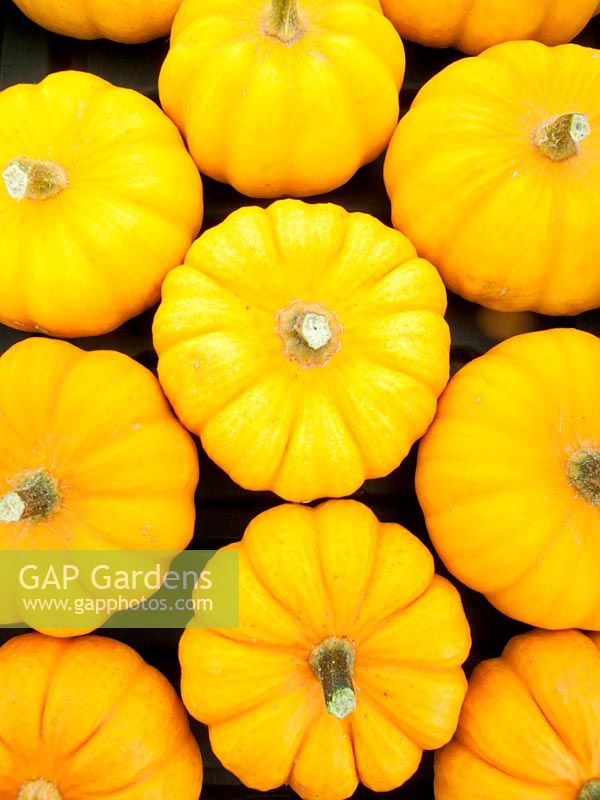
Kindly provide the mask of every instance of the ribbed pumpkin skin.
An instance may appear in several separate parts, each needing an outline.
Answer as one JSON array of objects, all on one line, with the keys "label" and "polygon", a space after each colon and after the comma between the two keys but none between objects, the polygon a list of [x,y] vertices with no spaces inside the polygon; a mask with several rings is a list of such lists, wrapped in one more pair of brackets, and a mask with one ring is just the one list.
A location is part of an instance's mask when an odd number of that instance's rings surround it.
[{"label": "ribbed pumpkin skin", "polygon": [[494,45],[511,40],[535,40],[550,45],[567,43],[581,31],[593,15],[600,11],[598,0],[495,0],[381,0],[384,13],[393,23],[402,37],[432,47],[454,47],[466,53],[476,54]]},{"label": "ribbed pumpkin skin", "polygon": [[580,449],[600,450],[600,415],[596,396],[600,382],[600,338],[576,330],[560,329],[521,335],[505,341],[463,368],[452,378],[440,401],[436,419],[421,443],[415,484],[432,542],[451,573],[471,587],[485,594],[496,607],[510,616],[536,626],[553,629],[573,627],[600,630],[600,506],[587,501],[568,478],[569,459]]},{"label": "ribbed pumpkin skin", "polygon": [[176,12],[182,0],[97,0],[96,0],[15,0],[16,5],[30,18],[42,27],[59,34],[81,39],[92,39],[105,38],[124,43],[139,43],[149,41],[158,37],[168,35]]},{"label": "ribbed pumpkin skin", "polygon": [[568,800],[592,800],[598,793],[580,794],[583,786],[600,775],[600,638],[597,634],[589,637],[578,631],[552,632],[538,630],[512,638],[501,657],[481,663],[473,672],[456,735],[452,742],[435,756],[435,800]]},{"label": "ribbed pumpkin skin", "polygon": [[[447,302],[441,280],[431,265],[417,258],[410,241],[366,214],[350,213],[335,205],[311,205],[288,199],[264,209],[253,207],[237,210],[223,223],[202,235],[189,251],[185,265],[172,271],[165,281],[153,331],[155,347],[159,355],[159,379],[177,414],[187,428],[200,436],[207,454],[243,487],[254,490],[269,489],[294,502],[349,495],[367,479],[391,473],[430,424],[449,369],[449,331],[443,316]],[[336,315],[341,329],[339,349],[324,366],[306,367],[288,357],[277,331],[280,313],[296,301],[321,305]]]},{"label": "ribbed pumpkin skin", "polygon": [[287,44],[264,32],[269,3],[264,0],[185,0],[174,22],[170,50],[160,74],[159,87],[162,106],[184,134],[193,157],[203,173],[235,187],[238,191],[253,197],[309,196],[329,191],[345,183],[359,167],[375,159],[386,147],[398,119],[398,94],[404,75],[405,59],[401,39],[381,12],[378,0],[345,0],[335,3],[324,0],[299,0],[298,7],[305,33]]},{"label": "ribbed pumpkin skin", "polygon": [[85,352],[68,343],[33,337],[15,345],[0,357],[0,496],[14,490],[23,476],[44,469],[58,483],[59,509],[48,519],[0,523],[0,548],[5,549],[93,549],[184,550],[191,538],[195,519],[194,494],[198,476],[197,453],[192,439],[174,417],[153,374],[125,355],[109,351]]},{"label": "ribbed pumpkin skin", "polygon": [[[209,726],[211,745],[220,761],[246,784],[263,792],[287,782],[306,800],[341,800],[353,794],[359,780],[376,791],[387,791],[405,782],[416,770],[424,749],[433,749],[448,741],[455,729],[466,686],[461,666],[470,649],[470,633],[457,590],[435,573],[432,556],[422,543],[398,524],[381,524],[367,507],[353,501],[330,501],[314,509],[291,505],[278,506],[254,518],[241,542],[228,547],[240,553],[240,625],[230,629],[187,628],[181,641],[182,695],[189,712]],[[322,688],[308,664],[312,648],[331,636],[344,637],[355,645],[354,684],[357,708],[341,720],[327,712]]]},{"label": "ribbed pumpkin skin", "polygon": [[200,178],[175,126],[150,100],[131,90],[117,87],[91,74],[70,71],[52,74],[36,85],[14,85],[0,93],[0,172],[17,157],[54,161],[66,169],[69,185],[59,194],[44,200],[13,199],[0,176],[0,322],[13,327],[67,337],[94,335],[108,332],[155,303],[159,299],[160,285],[167,271],[180,262],[200,227],[202,216],[202,188]]},{"label": "ribbed pumpkin skin", "polygon": [[10,639],[0,651],[0,799],[14,800],[25,783],[41,779],[54,783],[64,800],[82,797],[114,798],[118,800],[197,800],[202,783],[202,761],[183,707],[170,684],[159,672],[148,665],[128,646],[108,638],[91,636],[75,640],[57,640],[37,634],[28,634]]},{"label": "ribbed pumpkin skin", "polygon": [[[394,134],[386,159],[385,181],[392,203],[394,225],[411,238],[420,254],[438,267],[447,286],[462,296],[487,307],[507,311],[532,310],[547,314],[575,314],[600,305],[600,122],[600,51],[568,44],[551,49],[536,42],[513,42],[494,47],[476,58],[457,61],[427,83]],[[578,155],[558,163],[543,155],[532,142],[537,127],[559,115],[575,112],[587,115],[591,133],[578,145]]]}]

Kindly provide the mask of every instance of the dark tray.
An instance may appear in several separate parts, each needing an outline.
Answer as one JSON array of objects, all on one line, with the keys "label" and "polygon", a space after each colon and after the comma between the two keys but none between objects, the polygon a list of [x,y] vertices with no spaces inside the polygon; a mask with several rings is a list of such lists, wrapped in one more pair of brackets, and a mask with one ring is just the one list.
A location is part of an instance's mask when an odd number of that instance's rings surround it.
[{"label": "dark tray", "polygon": [[[157,102],[157,75],[168,48],[167,38],[138,46],[121,45],[106,41],[83,42],[47,33],[26,19],[10,2],[0,6],[0,90],[15,83],[37,82],[50,72],[67,69],[88,70],[118,85],[136,89]],[[235,485],[199,448],[201,475],[197,496],[197,525],[192,548],[213,549],[240,538],[249,521],[260,512],[282,501],[268,492],[251,493]],[[414,475],[416,447],[403,464],[387,478],[367,482],[354,496],[369,505],[381,520],[402,523],[432,549],[414,491]],[[494,345],[502,336],[491,332],[509,318],[495,312],[483,312],[476,306],[450,294],[447,318],[452,330],[452,366],[453,372]],[[498,656],[509,638],[527,628],[497,612],[481,595],[459,585],[475,643],[466,666],[467,672],[483,659]],[[349,210],[368,212],[390,225],[390,209],[382,178],[382,157],[359,172],[346,186],[319,199],[337,203]],[[152,309],[105,336],[72,340],[83,349],[113,349],[124,352],[155,372],[156,359],[151,340]],[[203,800],[267,798],[297,798],[292,790],[285,788],[262,794],[246,788],[221,766],[211,751],[205,727],[193,721],[193,729],[199,741],[205,765]],[[106,633],[131,645],[150,663],[160,669],[178,688],[179,676],[177,649],[179,630],[110,630]],[[401,97],[401,110],[406,111],[419,88],[443,67],[462,56],[454,50],[430,50],[407,42],[407,75]],[[258,204],[227,187],[205,178],[205,229],[222,221],[229,213],[240,206]],[[400,789],[380,795],[360,787],[354,798],[401,798],[405,800],[432,800],[432,753],[425,753],[418,773]],[[600,335],[600,310],[573,317],[553,318],[534,314],[515,320],[533,330],[562,326],[574,327]],[[593,20],[576,40],[579,44],[600,48],[600,17]],[[0,352],[29,335],[0,325]],[[17,632],[0,630],[0,644]],[[437,571],[448,576],[441,562],[436,557]]]}]

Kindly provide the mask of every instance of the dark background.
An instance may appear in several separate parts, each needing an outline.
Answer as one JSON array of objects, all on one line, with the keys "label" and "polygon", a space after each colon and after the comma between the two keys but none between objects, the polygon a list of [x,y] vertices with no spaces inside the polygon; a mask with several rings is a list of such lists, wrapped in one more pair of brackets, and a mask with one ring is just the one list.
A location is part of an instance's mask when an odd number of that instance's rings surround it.
[{"label": "dark background", "polygon": [[[106,41],[83,42],[47,33],[25,18],[9,1],[0,6],[0,89],[16,83],[37,82],[50,72],[71,69],[92,72],[118,85],[133,88],[158,101],[157,76],[168,47],[167,38],[142,45],[122,45]],[[247,524],[258,513],[281,502],[274,494],[243,491],[206,457],[199,446],[201,475],[197,496],[197,526],[192,548],[212,549],[240,538]],[[520,332],[562,326],[579,328],[600,335],[600,311],[596,311],[570,318],[551,318],[535,314],[507,315],[483,310],[451,294],[447,318],[452,330],[452,371],[483,353],[501,339]],[[414,491],[415,447],[402,466],[385,479],[369,481],[353,496],[369,505],[381,520],[402,523],[431,547]],[[527,628],[494,610],[481,595],[459,586],[475,643],[466,667],[468,673],[480,660],[498,655],[510,637]],[[368,212],[390,225],[390,209],[382,178],[383,157],[361,170],[347,185],[321,198],[344,206],[347,210]],[[126,353],[155,372],[156,360],[151,341],[152,309],[107,335],[72,341],[85,349],[114,349]],[[175,630],[110,630],[106,633],[133,646],[146,660],[164,673],[177,688],[180,682],[177,649],[180,632]],[[288,788],[262,794],[246,788],[220,766],[210,749],[205,727],[192,721],[193,729],[199,740],[205,764],[204,800],[298,797]],[[401,96],[401,110],[405,113],[419,88],[446,65],[462,56],[454,50],[431,50],[407,42],[407,74]],[[238,206],[267,203],[248,199],[228,187],[205,178],[205,229],[219,223]],[[382,795],[360,788],[354,798],[400,798],[404,800],[432,800],[432,753],[425,753],[418,773],[402,788]],[[600,17],[592,21],[576,41],[587,46],[600,47]],[[29,335],[0,325],[0,352]],[[17,632],[0,630],[0,644]],[[437,558],[437,571],[447,574]]]}]

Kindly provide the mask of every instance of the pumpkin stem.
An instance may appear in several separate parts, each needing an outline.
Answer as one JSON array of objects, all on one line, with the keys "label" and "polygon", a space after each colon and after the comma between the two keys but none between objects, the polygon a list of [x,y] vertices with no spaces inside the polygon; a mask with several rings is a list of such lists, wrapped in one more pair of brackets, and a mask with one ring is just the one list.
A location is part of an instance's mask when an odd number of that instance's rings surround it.
[{"label": "pumpkin stem", "polygon": [[62,800],[62,796],[57,786],[52,782],[42,779],[36,779],[25,783],[21,788],[17,800]]},{"label": "pumpkin stem", "polygon": [[26,157],[17,157],[7,164],[4,168],[2,175],[6,190],[11,198],[18,201],[25,199],[36,200],[46,200],[59,194],[69,185],[65,169],[57,162],[30,159]]},{"label": "pumpkin stem", "polygon": [[589,781],[582,787],[576,800],[600,800],[600,779],[594,779]]},{"label": "pumpkin stem", "polygon": [[573,454],[569,459],[567,470],[570,483],[576,488],[580,495],[592,505],[596,506],[600,505],[600,450],[582,449]]},{"label": "pumpkin stem", "polygon": [[271,36],[286,44],[290,44],[297,40],[302,35],[303,31],[297,7],[297,0],[271,0],[271,6],[268,19],[266,25],[266,31],[267,35]]},{"label": "pumpkin stem", "polygon": [[287,308],[280,311],[277,316],[277,326],[276,331],[282,341],[286,355],[304,367],[323,366],[328,363],[332,355],[341,348],[341,327],[336,314],[318,303],[309,304],[294,300]]},{"label": "pumpkin stem", "polygon": [[541,153],[552,160],[558,162],[564,161],[578,154],[578,144],[590,135],[590,124],[586,115],[579,113],[568,113],[557,117],[539,126],[534,133],[533,141]]},{"label": "pumpkin stem", "polygon": [[43,469],[32,473],[14,490],[0,497],[0,521],[5,523],[16,522],[26,519],[39,519],[47,517],[57,509],[58,495],[55,482]]},{"label": "pumpkin stem", "polygon": [[326,707],[329,713],[341,720],[353,712],[356,706],[356,699],[352,681],[355,655],[355,651],[353,643],[346,639],[335,637],[329,637],[311,651],[309,662],[313,672],[321,684],[323,691]]}]

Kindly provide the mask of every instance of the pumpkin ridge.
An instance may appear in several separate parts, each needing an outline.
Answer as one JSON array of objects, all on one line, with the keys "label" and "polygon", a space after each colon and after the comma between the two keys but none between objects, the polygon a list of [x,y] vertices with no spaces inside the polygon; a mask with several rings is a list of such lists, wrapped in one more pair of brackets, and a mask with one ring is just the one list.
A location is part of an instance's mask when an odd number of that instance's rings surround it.
[{"label": "pumpkin ridge", "polygon": [[[248,566],[251,570],[256,581],[265,591],[265,592],[281,609],[288,616],[301,628],[307,629],[307,623],[303,620],[289,607],[280,598],[276,596],[265,582],[259,570],[258,570],[246,548],[241,546]],[[305,652],[306,648],[299,644],[297,647],[301,650],[305,658]],[[285,647],[289,649],[289,645],[283,645],[280,647]]]},{"label": "pumpkin ridge", "polygon": [[[451,741],[457,744],[465,750],[469,755],[485,764],[489,767],[506,776],[514,781],[524,782],[524,779],[509,772],[505,769],[495,764],[482,755],[477,751],[473,750],[465,741],[461,733],[460,722],[456,732]],[[526,782],[541,788],[547,788],[548,784],[542,784],[528,778]],[[495,662],[500,661],[500,657],[488,661]]]},{"label": "pumpkin ridge", "polygon": [[64,756],[65,760],[73,758],[76,755],[84,748],[93,741],[93,740],[113,719],[119,707],[127,698],[130,688],[134,682],[144,670],[144,663],[136,663],[136,667],[132,672],[123,688],[122,692],[108,711],[93,730],[78,744]]},{"label": "pumpkin ridge", "polygon": [[[173,752],[178,752],[179,748],[174,748],[173,750],[164,752],[155,762],[152,762],[144,768],[129,781],[125,784],[119,786],[110,790],[110,794],[123,792],[138,785],[154,775],[168,760],[173,758]],[[186,739],[189,732],[184,725],[181,725],[178,734],[172,739],[168,743],[171,747],[178,744],[182,739]]]},{"label": "pumpkin ridge", "polygon": [[359,643],[360,629],[357,630],[357,625],[363,608],[370,591],[375,574],[381,558],[381,524],[377,518],[376,531],[377,541],[369,572],[362,591],[355,605],[354,615],[349,625],[349,629],[352,630],[352,637],[358,650]]},{"label": "pumpkin ridge", "polygon": [[[438,397],[430,383],[424,383],[423,378],[410,373],[412,372],[403,366],[399,369],[386,362],[383,352],[379,351],[371,350],[366,346],[363,345],[364,351],[363,363],[374,364],[380,369],[393,374],[396,378],[400,377],[402,381],[407,380],[422,390],[426,390],[437,404]],[[423,428],[423,433],[428,429],[429,425]],[[354,358],[357,365],[358,359]]]},{"label": "pumpkin ridge", "polygon": [[[292,441],[298,426],[298,417],[296,413],[293,413],[284,447],[283,447],[277,468],[273,473],[272,485],[276,487],[279,483],[280,477],[285,465],[291,446]],[[294,403],[294,412],[297,407]]]},{"label": "pumpkin ridge", "polygon": [[492,599],[505,592],[510,591],[521,582],[527,579],[531,572],[538,568],[542,564],[547,553],[565,533],[564,528],[560,525],[556,525],[554,521],[549,518],[548,525],[549,528],[554,528],[554,532],[550,531],[543,546],[542,550],[537,552],[534,559],[528,564],[519,577],[502,588],[493,592],[486,594],[486,596],[492,603]]},{"label": "pumpkin ridge", "polygon": [[[508,666],[512,673],[526,690],[530,697],[549,727],[560,742],[575,764],[583,771],[583,767],[578,757],[564,739],[560,732],[550,720],[541,704],[537,701],[529,684],[521,674],[511,657],[512,648],[509,648],[505,658],[503,652],[503,659],[504,666]],[[581,632],[575,632],[583,635]],[[594,800],[593,797],[588,800]]]},{"label": "pumpkin ridge", "polygon": [[344,388],[338,379],[332,387],[336,402],[335,412],[332,411],[337,417],[348,434],[350,440],[356,449],[357,459],[361,467],[361,472],[365,472],[365,480],[377,476],[373,476],[370,469],[367,469],[367,464],[363,452],[363,447],[359,439],[354,426],[351,421],[347,406],[347,395],[343,390]]},{"label": "pumpkin ridge", "polygon": [[[371,688],[369,681],[365,683],[357,683],[356,687],[358,691],[358,699],[357,704],[360,703],[360,694],[363,693],[368,697],[369,701],[393,727],[400,731],[403,736],[416,747],[418,747],[411,737],[405,730],[403,722],[401,723],[396,719],[374,694]],[[348,721],[351,728],[353,724],[353,720],[351,716]]]},{"label": "pumpkin ridge", "polygon": [[[385,617],[370,625],[366,625],[361,629],[357,631],[355,637],[357,648],[366,643],[373,635],[386,628],[394,618],[402,614],[411,606],[425,596],[431,587],[436,573],[433,574],[432,579],[424,590],[420,594],[407,604],[401,608],[397,609]],[[395,659],[393,663],[398,663]]]},{"label": "pumpkin ridge", "polygon": [[[283,650],[292,650],[296,653],[299,660],[306,661],[306,646],[303,644],[291,645],[285,644],[279,645],[269,642],[259,641],[253,645],[262,650],[270,651],[277,653]],[[227,641],[232,641],[241,644],[249,644],[248,639],[239,639],[232,636],[228,636],[221,631],[216,629],[210,629],[212,634]],[[236,630],[234,629],[226,629],[229,630]]]},{"label": "pumpkin ridge", "polygon": [[[239,300],[249,305],[270,316],[274,313],[272,307],[261,300],[262,293],[251,292],[249,287],[244,287],[243,294],[240,290],[240,285],[236,285],[235,290],[225,282],[222,275],[217,276],[211,270],[209,265],[197,265],[193,259],[194,255],[192,251],[192,257],[188,262],[189,254],[186,256],[186,260],[182,266],[193,270],[209,280],[220,290],[225,294]],[[177,267],[176,270],[180,269],[182,267]]]},{"label": "pumpkin ridge", "polygon": [[[393,355],[379,348],[370,350],[369,343],[364,341],[354,344],[358,354],[359,349],[363,351],[362,357],[364,362],[376,365],[380,368],[410,380],[431,394],[436,405],[439,395],[438,391],[434,390],[433,382],[428,376],[415,370],[414,362],[407,362],[403,360],[401,366],[393,365]],[[421,312],[429,315],[432,320],[439,319],[439,315],[432,311]],[[447,339],[449,338],[449,332],[446,322],[439,325],[443,330]],[[406,335],[414,341],[422,338],[409,331]],[[442,393],[447,384],[447,380],[440,389]],[[352,334],[352,327],[347,328]],[[401,315],[395,313],[394,318]],[[390,362],[386,361],[389,356]]]}]

